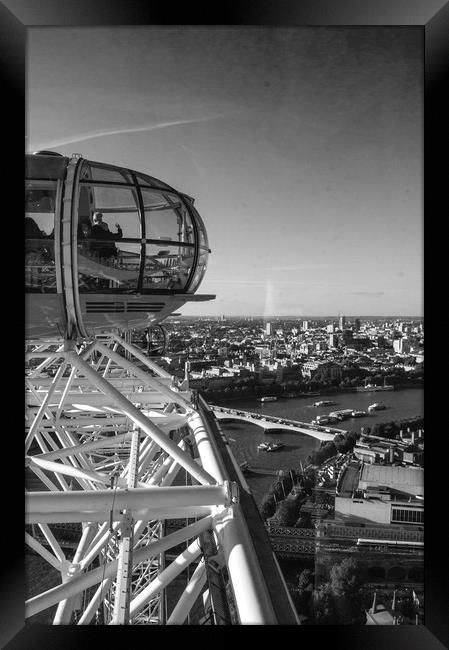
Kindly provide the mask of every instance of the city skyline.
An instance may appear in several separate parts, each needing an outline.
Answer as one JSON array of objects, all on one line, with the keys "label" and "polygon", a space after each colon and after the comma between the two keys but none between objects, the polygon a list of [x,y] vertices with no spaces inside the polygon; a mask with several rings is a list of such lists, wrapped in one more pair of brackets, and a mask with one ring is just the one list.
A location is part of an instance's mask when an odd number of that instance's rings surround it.
[{"label": "city skyline", "polygon": [[87,158],[125,166],[154,175],[193,197],[207,227],[211,252],[209,268],[198,292],[217,294],[215,302],[187,305],[181,309],[184,316],[241,316],[271,318],[313,314],[315,318],[370,313],[379,318],[389,313],[422,315],[422,37],[416,28],[289,28],[171,27],[133,28],[30,28],[29,33],[27,93],[27,150],[51,149],[67,155],[77,151]]}]

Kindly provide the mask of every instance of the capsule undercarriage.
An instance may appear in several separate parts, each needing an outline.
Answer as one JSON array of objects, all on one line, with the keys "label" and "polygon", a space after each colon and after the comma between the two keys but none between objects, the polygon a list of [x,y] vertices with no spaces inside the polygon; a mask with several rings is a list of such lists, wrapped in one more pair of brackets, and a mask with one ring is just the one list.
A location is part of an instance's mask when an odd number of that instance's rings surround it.
[{"label": "capsule undercarriage", "polygon": [[78,156],[70,158],[47,153],[26,156],[25,240],[26,337],[36,339],[59,335],[63,338],[83,338],[114,329],[142,328],[161,321],[188,301],[209,300],[215,296],[195,294],[205,273],[209,251],[206,229],[190,198],[155,178],[131,170],[86,160]]}]

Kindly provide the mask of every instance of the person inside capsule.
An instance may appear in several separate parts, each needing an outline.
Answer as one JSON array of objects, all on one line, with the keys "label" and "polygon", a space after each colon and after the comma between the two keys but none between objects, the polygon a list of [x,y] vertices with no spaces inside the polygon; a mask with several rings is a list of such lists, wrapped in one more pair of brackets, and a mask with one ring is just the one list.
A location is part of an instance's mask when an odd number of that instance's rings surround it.
[{"label": "person inside capsule", "polygon": [[118,256],[118,250],[113,242],[122,239],[123,235],[122,230],[119,224],[116,224],[117,232],[115,234],[110,231],[107,223],[103,221],[103,215],[100,211],[93,214],[93,225],[91,229],[90,237],[93,241],[90,245],[90,250],[100,259],[105,260],[109,260]]}]

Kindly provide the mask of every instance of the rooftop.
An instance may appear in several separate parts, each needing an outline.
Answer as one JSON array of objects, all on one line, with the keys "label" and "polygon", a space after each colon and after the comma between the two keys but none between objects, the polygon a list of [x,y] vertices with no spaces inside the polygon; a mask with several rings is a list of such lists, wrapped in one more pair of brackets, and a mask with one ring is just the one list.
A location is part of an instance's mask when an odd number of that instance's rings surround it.
[{"label": "rooftop", "polygon": [[374,464],[370,465],[365,464],[362,469],[360,481],[370,485],[385,486],[399,489],[406,488],[406,492],[423,495],[424,493],[424,470],[420,467],[406,467]]}]

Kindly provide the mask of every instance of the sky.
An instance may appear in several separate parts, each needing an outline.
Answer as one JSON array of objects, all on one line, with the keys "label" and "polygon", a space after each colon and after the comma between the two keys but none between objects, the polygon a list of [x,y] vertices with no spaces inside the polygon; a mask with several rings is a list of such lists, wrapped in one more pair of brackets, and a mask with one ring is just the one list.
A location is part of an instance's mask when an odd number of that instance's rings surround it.
[{"label": "sky", "polygon": [[214,302],[186,304],[180,311],[185,315],[254,315],[268,317],[317,315],[423,315],[423,54],[421,29],[402,27],[257,27],[121,26],[97,28],[28,28],[26,151],[49,149],[68,155],[79,153],[89,159],[123,166],[152,175],[193,197],[207,229],[211,252],[207,273],[197,293],[216,294]]}]

